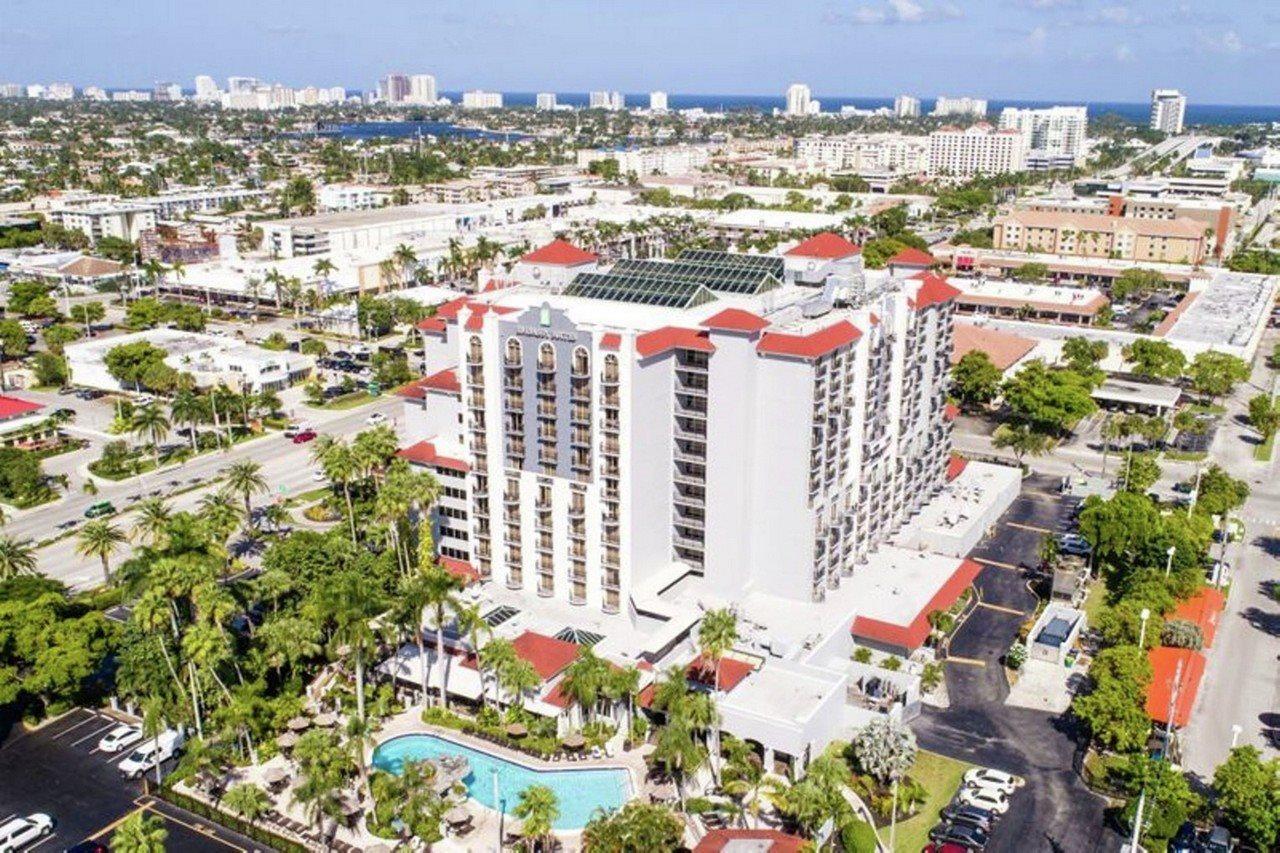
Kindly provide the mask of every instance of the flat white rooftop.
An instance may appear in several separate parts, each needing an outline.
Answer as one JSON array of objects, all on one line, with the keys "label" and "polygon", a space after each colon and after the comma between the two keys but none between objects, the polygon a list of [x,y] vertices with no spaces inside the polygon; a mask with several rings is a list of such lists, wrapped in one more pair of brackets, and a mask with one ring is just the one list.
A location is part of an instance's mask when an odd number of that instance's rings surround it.
[{"label": "flat white rooftop", "polygon": [[1174,322],[1164,333],[1165,338],[1202,344],[1247,347],[1269,315],[1280,277],[1216,270],[1207,283],[1195,282],[1188,297],[1190,301],[1179,312]]},{"label": "flat white rooftop", "polygon": [[846,678],[839,672],[830,669],[784,660],[768,660],[719,700],[722,711],[756,715],[800,724],[808,720],[813,714],[832,694],[845,688]]},{"label": "flat white rooftop", "polygon": [[1060,306],[1065,310],[1085,308],[1106,298],[1098,289],[1034,284],[1003,279],[965,278],[948,278],[950,283],[967,296],[1035,304]]}]

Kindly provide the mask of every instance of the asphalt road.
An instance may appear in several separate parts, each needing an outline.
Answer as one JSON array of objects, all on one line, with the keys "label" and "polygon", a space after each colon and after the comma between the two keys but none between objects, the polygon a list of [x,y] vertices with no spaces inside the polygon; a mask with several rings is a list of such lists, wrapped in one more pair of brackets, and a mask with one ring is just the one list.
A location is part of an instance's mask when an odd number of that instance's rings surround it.
[{"label": "asphalt road", "polygon": [[975,583],[982,601],[952,638],[946,678],[951,707],[945,710],[928,707],[912,725],[923,748],[1023,776],[1028,782],[1013,796],[1010,809],[993,831],[987,850],[993,853],[1032,851],[1085,851],[1118,849],[1119,841],[1104,825],[1103,801],[1087,789],[1074,770],[1079,745],[1072,730],[1057,715],[1004,705],[1009,689],[1001,660],[1037,601],[1027,586],[1028,574],[1022,567],[1034,567],[1043,534],[1068,529],[1071,502],[1051,492],[1053,478],[1029,478],[1022,494],[989,535],[970,556],[985,564]]},{"label": "asphalt road", "polygon": [[[276,433],[241,443],[228,451],[207,453],[185,462],[120,482],[102,481],[97,495],[85,494],[73,476],[72,488],[58,501],[15,514],[5,528],[5,534],[15,538],[42,541],[84,523],[84,511],[95,502],[109,499],[121,513],[114,520],[126,533],[131,523],[129,510],[147,495],[166,496],[182,488],[197,487],[170,500],[173,509],[191,509],[210,491],[223,471],[233,463],[248,459],[259,463],[270,490],[254,500],[259,505],[277,497],[311,489],[320,484],[313,477],[317,467],[311,457],[311,444],[296,444]],[[298,419],[314,425],[322,434],[351,435],[367,428],[366,419],[375,410],[387,415],[393,428],[402,422],[403,399],[389,394],[370,404],[346,411],[314,410],[300,404],[286,406],[294,409]],[[95,558],[83,558],[75,552],[75,536],[67,536],[39,551],[38,571],[78,589],[92,586],[102,581],[101,563]],[[23,393],[27,398],[54,406],[69,405],[68,398],[53,394]],[[112,560],[117,565],[130,556],[131,548],[127,543]],[[83,465],[95,458],[97,454],[80,450]],[[295,397],[300,389],[290,389]]]},{"label": "asphalt road", "polygon": [[99,712],[77,709],[32,732],[14,729],[0,745],[0,818],[43,811],[55,820],[54,833],[28,850],[50,851],[63,849],[90,838],[107,844],[120,821],[140,808],[162,817],[168,830],[167,850],[221,853],[262,849],[261,845],[188,812],[144,795],[141,782],[124,780],[116,767],[129,751],[108,755],[96,749],[99,738],[119,721]]}]

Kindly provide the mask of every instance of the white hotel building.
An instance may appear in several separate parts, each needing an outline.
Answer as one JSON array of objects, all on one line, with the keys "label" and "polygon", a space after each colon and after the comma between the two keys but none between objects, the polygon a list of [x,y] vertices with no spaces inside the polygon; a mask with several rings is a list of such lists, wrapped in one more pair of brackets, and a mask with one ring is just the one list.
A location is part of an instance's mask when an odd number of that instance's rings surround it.
[{"label": "white hotel building", "polygon": [[977,123],[966,128],[944,127],[930,134],[929,171],[931,175],[945,175],[957,177],[967,177],[975,175],[992,175],[1019,172],[1025,170],[1027,153],[1027,139],[1020,131],[1010,129],[998,130],[985,123]]},{"label": "white hotel building", "polygon": [[712,594],[736,601],[751,592],[797,602],[821,602],[944,487],[950,456],[950,426],[944,411],[955,289],[929,273],[906,279],[863,270],[857,247],[830,233],[807,241],[782,258],[689,250],[674,261],[625,261],[601,272],[593,255],[559,242],[527,255],[512,274],[522,284],[452,301],[421,325],[428,376],[405,419],[410,442],[401,455],[438,472],[445,490],[436,521],[441,556],[468,563],[475,574],[531,599],[552,599],[607,614],[622,613],[662,621],[658,594],[692,575]]}]

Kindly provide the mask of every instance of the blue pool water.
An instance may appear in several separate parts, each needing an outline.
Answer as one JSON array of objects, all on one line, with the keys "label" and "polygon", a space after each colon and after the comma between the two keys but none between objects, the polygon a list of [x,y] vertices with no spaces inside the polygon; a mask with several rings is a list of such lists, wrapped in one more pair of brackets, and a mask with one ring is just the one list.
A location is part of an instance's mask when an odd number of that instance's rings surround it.
[{"label": "blue pool water", "polygon": [[401,773],[404,763],[450,755],[463,755],[470,763],[472,773],[465,780],[470,796],[490,809],[499,809],[494,799],[493,772],[497,771],[499,797],[505,800],[505,813],[511,814],[522,790],[534,784],[542,784],[552,789],[558,798],[560,814],[554,828],[565,830],[581,829],[599,808],[610,810],[621,808],[630,794],[629,778],[626,770],[613,768],[536,770],[435,735],[415,734],[394,738],[379,745],[373,753],[372,763],[375,768],[396,774]]}]

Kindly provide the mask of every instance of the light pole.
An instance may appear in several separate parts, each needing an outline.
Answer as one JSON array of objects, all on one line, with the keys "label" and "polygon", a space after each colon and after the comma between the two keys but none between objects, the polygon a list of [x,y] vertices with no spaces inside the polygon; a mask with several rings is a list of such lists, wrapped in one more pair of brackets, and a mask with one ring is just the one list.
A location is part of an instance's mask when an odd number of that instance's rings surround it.
[{"label": "light pole", "polygon": [[1237,745],[1239,736],[1242,732],[1242,727],[1238,724],[1233,724],[1231,727],[1232,736],[1231,749],[1235,749]]},{"label": "light pole", "polygon": [[1169,577],[1171,570],[1173,558],[1176,552],[1176,546],[1170,546],[1167,550],[1167,560],[1165,574],[1166,579]]},{"label": "light pole", "polygon": [[1147,627],[1147,623],[1150,616],[1150,612],[1149,608],[1143,608],[1140,614],[1141,623],[1140,628],[1140,633],[1138,646],[1140,650],[1144,647],[1145,633]]},{"label": "light pole", "polygon": [[495,766],[491,771],[494,807],[498,809],[499,813],[498,832],[498,842],[497,849],[501,850],[503,846],[503,835],[504,831],[503,820],[504,816],[499,789],[498,772]]}]

